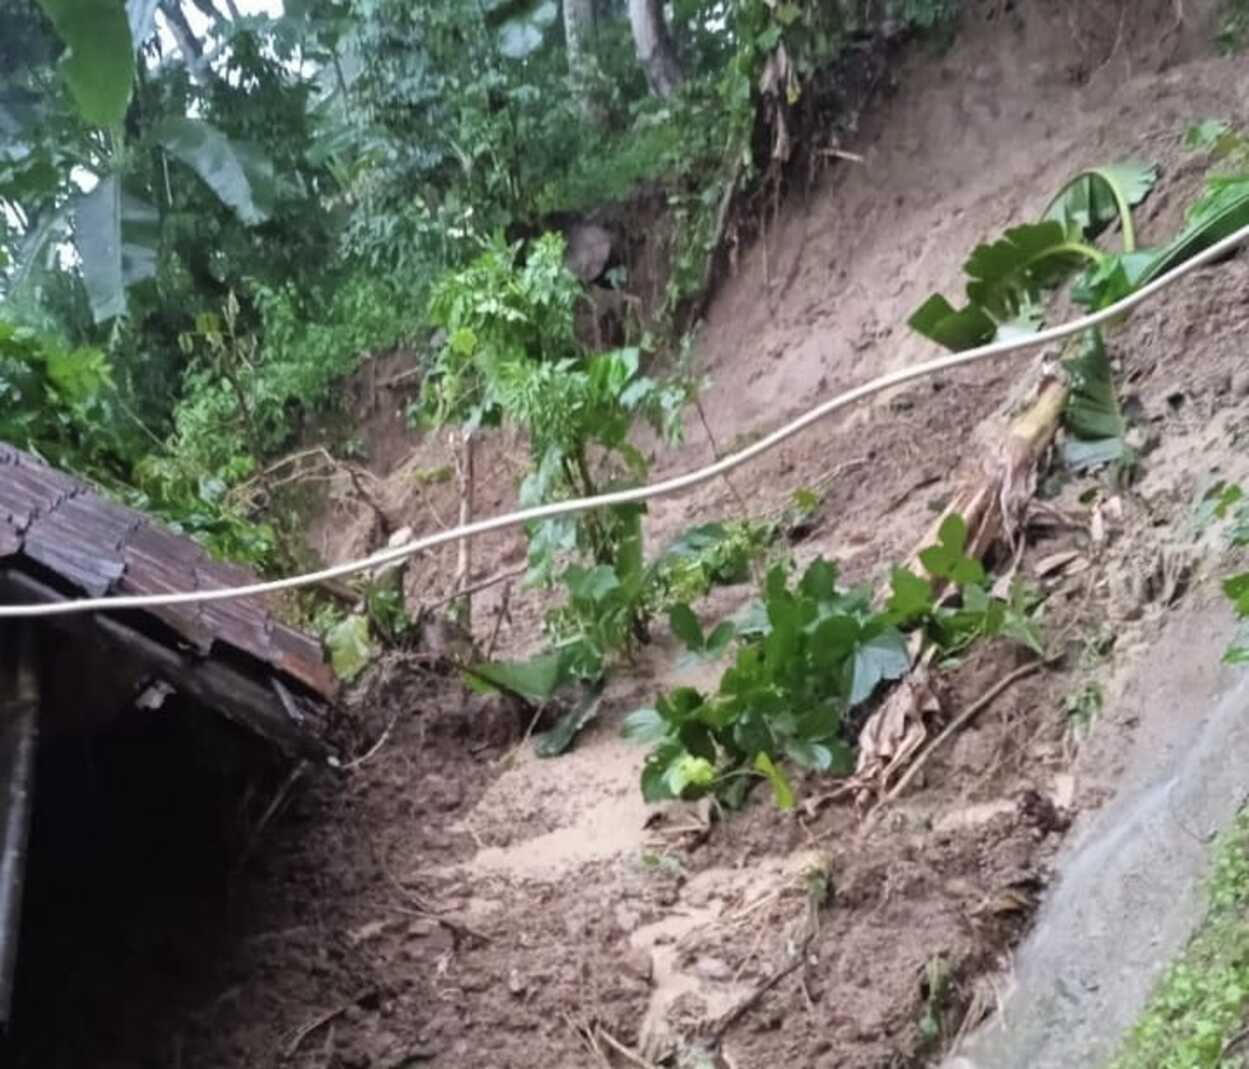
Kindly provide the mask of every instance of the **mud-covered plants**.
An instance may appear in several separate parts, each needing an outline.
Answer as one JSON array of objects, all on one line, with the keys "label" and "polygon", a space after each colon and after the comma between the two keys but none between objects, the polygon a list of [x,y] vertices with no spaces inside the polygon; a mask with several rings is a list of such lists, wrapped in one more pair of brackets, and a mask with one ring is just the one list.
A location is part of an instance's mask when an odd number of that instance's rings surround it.
[{"label": "mud-covered plants", "polygon": [[[792,791],[776,762],[784,756],[803,766],[824,771],[849,771],[853,755],[842,737],[842,722],[847,709],[867,698],[882,678],[897,678],[910,666],[903,636],[885,616],[873,612],[867,592],[840,590],[836,565],[821,559],[812,563],[794,583],[784,565],[774,565],[765,577],[762,619],[742,630],[733,663],[725,672],[714,695],[685,686],[659,698],[654,707],[634,712],[625,723],[625,737],[654,744],[642,773],[642,793],[650,801],[712,793],[730,804],[738,804],[760,776],[771,782],[778,805],[793,805]],[[723,635],[723,624],[711,633]]]},{"label": "mud-covered plants", "polygon": [[[1194,533],[1199,534],[1215,523],[1220,525],[1222,536],[1230,547],[1241,549],[1249,544],[1249,498],[1238,483],[1219,481],[1209,488],[1199,501],[1193,523]],[[1241,569],[1223,579],[1222,584],[1223,593],[1230,602],[1240,623],[1237,635],[1225,651],[1223,660],[1227,663],[1240,665],[1249,664],[1249,571]]]},{"label": "mud-covered plants", "polygon": [[847,773],[853,765],[853,737],[846,727],[852,711],[869,701],[883,683],[903,677],[912,666],[911,634],[951,658],[980,638],[1002,635],[1039,652],[1041,640],[1029,594],[1017,585],[1007,600],[991,594],[984,568],[966,553],[967,526],[959,516],[950,516],[941,527],[939,540],[920,555],[928,578],[896,567],[887,596],[875,597],[870,589],[842,589],[836,564],[818,558],[795,579],[783,563],[768,570],[760,603],[706,631],[685,605],[672,609],[672,628],[698,656],[723,654],[735,643],[732,662],[711,694],[686,686],[659,697],[654,706],[637,710],[624,721],[624,736],[652,747],[643,767],[641,788],[648,801],[714,795],[729,806],[740,805],[753,786],[767,780],[779,807],[791,807],[795,796],[783,766],[786,761],[817,772]]},{"label": "mud-covered plants", "polygon": [[1063,446],[1063,458],[1070,470],[1078,472],[1108,465],[1123,481],[1129,477],[1137,460],[1136,452],[1130,441],[1129,424],[1114,386],[1111,367],[1100,331],[1090,330],[1081,335],[1081,350],[1078,356],[1063,362],[1071,384],[1063,414],[1068,436]]},{"label": "mud-covered plants", "polygon": [[325,606],[313,620],[314,629],[320,633],[333,670],[340,679],[349,682],[358,676],[382,649],[397,646],[412,632],[413,622],[407,611],[403,591],[403,566],[391,563],[363,576],[353,584],[360,598],[352,611],[344,612],[337,606]]}]

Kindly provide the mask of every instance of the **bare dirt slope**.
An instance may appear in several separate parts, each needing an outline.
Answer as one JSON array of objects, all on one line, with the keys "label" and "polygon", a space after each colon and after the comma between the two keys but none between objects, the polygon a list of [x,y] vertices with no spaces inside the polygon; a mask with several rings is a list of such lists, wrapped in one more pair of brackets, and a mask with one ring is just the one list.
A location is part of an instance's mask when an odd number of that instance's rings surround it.
[{"label": "bare dirt slope", "polygon": [[[358,694],[346,741],[361,763],[300,792],[215,914],[217,954],[199,961],[192,983],[142,994],[150,1034],[82,1033],[108,1065],[373,1067],[482,1065],[502,1069],[658,1064],[866,1069],[925,1064],[994,1006],[992,978],[1030,919],[1071,812],[1102,798],[1112,775],[1072,768],[1073,741],[1061,698],[1087,681],[1088,652],[1108,655],[1097,630],[1110,623],[1125,659],[1180,589],[1166,532],[1184,516],[1196,491],[1193,465],[1217,463],[1246,415],[1232,332],[1249,317],[1242,263],[1204,271],[1161,309],[1135,318],[1114,346],[1157,442],[1140,492],[1122,497],[1105,539],[1093,539],[1084,483],[1063,488],[1055,506],[1066,520],[1037,531],[1024,569],[1060,549],[1080,552],[1080,567],[1045,582],[1055,643],[1073,651],[1064,673],[1035,674],[1011,688],[930,764],[918,789],[869,834],[845,804],[814,804],[826,783],[806,781],[797,819],[759,802],[724,824],[694,806],[647,811],[636,789],[642,755],[618,740],[619,718],[689,672],[664,639],[609,685],[599,718],[568,757],[538,762],[503,713],[411,661],[391,662]],[[958,291],[960,262],[974,243],[1036,213],[1071,171],[1130,154],[1160,161],[1163,183],[1142,217],[1146,240],[1172,233],[1205,165],[1180,153],[1183,127],[1208,116],[1248,117],[1245,76],[1236,62],[1208,59],[1208,3],[1074,4],[974,3],[951,52],[910,56],[892,93],[846,147],[864,156],[793,197],[712,304],[698,358],[712,380],[703,402],[721,450],[871,375],[933,355],[902,324],[931,290]],[[737,493],[762,510],[832,474],[819,524],[795,555],[833,555],[853,578],[868,578],[912,548],[951,491],[954,470],[1031,360],[930,380],[828,424],[733,477]],[[448,462],[432,443],[409,455],[391,441],[394,517],[421,530],[453,519],[454,489],[428,475]],[[1011,648],[980,649],[940,684],[948,716],[963,708],[1024,659]],[[741,511],[723,484],[652,508],[650,538]],[[487,446],[484,509],[506,509],[514,482],[508,441]],[[538,605],[515,598],[502,649],[532,647]],[[703,430],[692,424],[686,448],[660,459],[660,473],[689,469],[711,455]],[[479,548],[479,575],[520,562],[520,543],[506,536]],[[705,615],[728,612],[752,595],[747,587],[717,592]],[[420,582],[446,581],[450,562],[430,560]],[[797,945],[806,947],[803,966],[780,976]],[[361,515],[346,504],[326,531]],[[483,596],[477,608],[483,629],[495,604]],[[717,1061],[696,1060],[699,1047],[718,1048]]]}]

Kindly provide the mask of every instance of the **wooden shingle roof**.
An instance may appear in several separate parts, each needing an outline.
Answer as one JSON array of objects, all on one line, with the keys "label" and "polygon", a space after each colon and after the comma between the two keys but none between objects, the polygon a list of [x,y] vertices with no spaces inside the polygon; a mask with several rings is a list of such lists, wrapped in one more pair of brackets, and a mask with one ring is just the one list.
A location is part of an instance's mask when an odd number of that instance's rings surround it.
[{"label": "wooden shingle roof", "polygon": [[[52,600],[81,596],[142,595],[234,587],[257,580],[250,571],[212,559],[198,544],[138,512],[102,497],[87,485],[10,446],[0,443],[0,576],[9,579],[3,599]],[[211,659],[223,662],[281,702],[293,719],[291,696],[316,704],[333,702],[336,682],[315,639],[278,621],[264,598],[245,598],[104,614],[142,633],[147,641],[167,648],[188,671]]]}]

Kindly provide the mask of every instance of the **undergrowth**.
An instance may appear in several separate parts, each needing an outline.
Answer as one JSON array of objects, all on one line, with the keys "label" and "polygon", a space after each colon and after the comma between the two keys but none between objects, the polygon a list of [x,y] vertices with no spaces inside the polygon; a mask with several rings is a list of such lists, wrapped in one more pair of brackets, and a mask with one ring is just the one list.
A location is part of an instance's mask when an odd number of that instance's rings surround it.
[{"label": "undergrowth", "polygon": [[1161,980],[1144,1013],[1106,1069],[1209,1069],[1249,1065],[1249,1051],[1243,1050],[1244,1034],[1241,1030],[1249,997],[1249,828],[1249,812],[1242,812],[1215,846],[1211,873],[1207,882],[1208,912],[1199,930]]},{"label": "undergrowth", "polygon": [[[642,791],[648,802],[713,794],[731,807],[739,805],[760,777],[771,782],[775,802],[784,809],[794,805],[794,793],[781,766],[782,757],[810,770],[847,774],[853,767],[853,736],[847,722],[852,711],[870,701],[881,684],[905,676],[914,661],[908,635],[935,646],[945,658],[953,657],[981,638],[1004,635],[1040,654],[1043,643],[1034,613],[1038,600],[1018,583],[1007,600],[990,594],[984,568],[966,553],[967,527],[959,516],[950,516],[941,527],[939,541],[920,555],[929,579],[895,567],[886,599],[868,588],[840,589],[836,565],[822,558],[811,563],[795,581],[783,563],[768,570],[761,600],[706,633],[688,604],[678,603],[669,611],[672,628],[693,656],[718,658],[736,644],[736,651],[715,692],[708,694],[683,686],[629,716],[624,725],[625,737],[653,746],[642,771]],[[957,590],[957,605],[938,595]]]}]

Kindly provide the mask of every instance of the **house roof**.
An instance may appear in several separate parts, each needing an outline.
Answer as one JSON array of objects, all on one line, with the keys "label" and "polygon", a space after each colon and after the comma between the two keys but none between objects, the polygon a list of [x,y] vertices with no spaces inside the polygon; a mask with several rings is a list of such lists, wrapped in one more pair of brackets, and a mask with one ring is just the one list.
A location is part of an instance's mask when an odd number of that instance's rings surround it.
[{"label": "house roof", "polygon": [[[245,569],[212,559],[196,542],[157,523],[144,514],[104,498],[82,482],[52,468],[28,454],[0,442],[0,576],[21,577],[24,599],[59,600],[78,596],[141,595],[224,588],[256,581],[255,575]],[[247,675],[252,682],[276,684],[274,698],[289,706],[291,693],[320,702],[332,702],[337,686],[317,640],[276,620],[265,598],[251,597],[212,602],[169,606],[115,614],[191,667],[197,661],[219,660]]]}]

